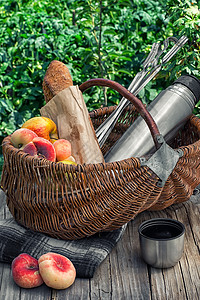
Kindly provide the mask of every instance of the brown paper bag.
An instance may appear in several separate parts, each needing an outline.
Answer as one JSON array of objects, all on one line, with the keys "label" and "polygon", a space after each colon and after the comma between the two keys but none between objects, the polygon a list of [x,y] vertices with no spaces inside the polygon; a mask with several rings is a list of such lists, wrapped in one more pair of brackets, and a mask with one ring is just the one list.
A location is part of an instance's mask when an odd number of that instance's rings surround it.
[{"label": "brown paper bag", "polygon": [[99,163],[104,162],[104,158],[99,146],[93,127],[90,120],[89,114],[84,101],[83,96],[81,92],[77,86],[72,86],[65,89],[60,92],[55,96],[44,106],[40,109],[41,116],[47,117],[53,120],[57,126],[59,138],[63,138],[68,140],[71,142],[72,150],[72,155],[75,159],[77,163],[81,164],[86,163]]}]

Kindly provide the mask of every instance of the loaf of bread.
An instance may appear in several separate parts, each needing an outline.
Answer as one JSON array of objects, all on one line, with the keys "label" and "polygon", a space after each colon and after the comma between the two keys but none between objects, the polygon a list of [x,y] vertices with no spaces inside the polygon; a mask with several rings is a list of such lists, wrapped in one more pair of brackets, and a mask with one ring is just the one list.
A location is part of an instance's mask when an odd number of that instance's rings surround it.
[{"label": "loaf of bread", "polygon": [[48,68],[44,77],[42,86],[43,86],[44,97],[47,104],[55,95],[56,95],[61,91],[68,87],[73,86],[73,83],[71,75],[66,65],[63,63],[59,61],[55,60],[53,60],[50,64]]},{"label": "loaf of bread", "polygon": [[73,86],[73,82],[69,71],[66,65],[59,61],[54,60],[50,64],[43,79],[43,91],[46,104],[40,111],[41,115],[49,118],[54,121],[57,126],[59,138],[63,138],[70,141],[72,148],[72,155],[78,164],[91,163],[103,163],[104,161],[103,155],[99,146],[93,126],[82,94],[78,86]]}]

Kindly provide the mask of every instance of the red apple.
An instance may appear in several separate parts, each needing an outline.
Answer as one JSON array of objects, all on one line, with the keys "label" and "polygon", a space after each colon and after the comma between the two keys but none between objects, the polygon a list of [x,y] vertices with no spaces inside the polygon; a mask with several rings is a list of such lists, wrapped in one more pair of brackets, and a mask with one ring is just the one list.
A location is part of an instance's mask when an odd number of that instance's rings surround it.
[{"label": "red apple", "polygon": [[17,148],[22,150],[26,145],[27,144],[32,141],[36,136],[37,138],[37,134],[33,131],[29,129],[25,128],[20,128],[13,132],[11,136],[11,142],[13,146]]},{"label": "red apple", "polygon": [[47,159],[51,161],[55,162],[56,158],[56,154],[55,149],[52,143],[49,141],[41,137],[36,137],[30,143],[25,146],[23,150],[25,153],[29,153],[30,155],[34,155],[43,156]]},{"label": "red apple", "polygon": [[68,140],[64,139],[59,139],[55,141],[54,144],[53,143],[56,153],[56,159],[57,161],[61,161],[67,159],[70,155],[71,157],[71,144]]},{"label": "red apple", "polygon": [[42,277],[46,285],[52,288],[57,289],[63,289],[67,288],[72,285],[75,280],[76,275],[76,271],[74,266],[70,260],[64,256],[56,253],[48,252],[50,253],[45,254],[40,257],[38,261],[39,265],[39,270]]},{"label": "red apple", "polygon": [[29,255],[25,253],[23,253],[18,256],[12,261],[12,267],[11,265],[13,278],[15,282],[15,283],[21,287],[26,288],[31,288],[39,286],[43,283],[43,280],[41,276],[39,270],[38,260]]},{"label": "red apple", "polygon": [[38,116],[40,117],[34,117],[26,121],[22,126],[22,128],[27,128],[33,131],[40,137],[42,137],[52,142],[53,142],[58,139],[58,136],[56,124],[50,119],[46,117]]}]

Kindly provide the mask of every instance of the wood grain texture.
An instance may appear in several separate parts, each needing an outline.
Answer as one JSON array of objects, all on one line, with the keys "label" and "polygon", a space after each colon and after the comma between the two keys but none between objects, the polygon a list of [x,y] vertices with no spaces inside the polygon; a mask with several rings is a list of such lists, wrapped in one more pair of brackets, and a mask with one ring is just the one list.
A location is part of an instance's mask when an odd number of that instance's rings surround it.
[{"label": "wood grain texture", "polygon": [[[34,299],[55,300],[136,300],[186,300],[195,300],[200,299],[200,194],[197,194],[188,201],[184,203],[174,205],[164,210],[155,212],[145,211],[138,215],[134,220],[130,221],[123,236],[111,253],[100,266],[92,279],[76,279],[74,284],[69,288],[65,290],[53,290],[43,285],[35,289],[27,290],[19,288],[12,280],[10,265],[0,263],[0,299],[11,300],[30,300]],[[186,229],[184,253],[181,259],[177,265],[168,269],[157,269],[147,266],[143,261],[140,256],[138,229],[139,224],[146,220],[155,217],[166,217],[176,219],[184,223]],[[0,191],[0,218],[9,217],[9,213],[3,204],[5,200],[4,192]]]}]

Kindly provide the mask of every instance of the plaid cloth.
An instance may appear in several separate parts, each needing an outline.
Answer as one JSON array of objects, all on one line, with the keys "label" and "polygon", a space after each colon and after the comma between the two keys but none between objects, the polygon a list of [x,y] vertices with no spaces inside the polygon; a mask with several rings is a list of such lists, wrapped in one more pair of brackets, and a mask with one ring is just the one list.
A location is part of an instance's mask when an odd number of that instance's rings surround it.
[{"label": "plaid cloth", "polygon": [[119,229],[109,232],[98,233],[90,237],[72,241],[66,240],[59,240],[50,237],[44,234],[38,233],[19,225],[10,214],[6,213],[9,217],[5,219],[3,217],[5,214],[1,213],[6,210],[5,198],[0,190],[0,262],[11,263],[13,259],[21,253],[27,253],[37,259],[43,254],[49,252],[53,252],[58,253],[67,257],[72,261],[76,269],[77,277],[82,278],[92,278],[97,268],[111,251],[125,231],[126,225],[123,226]]}]

